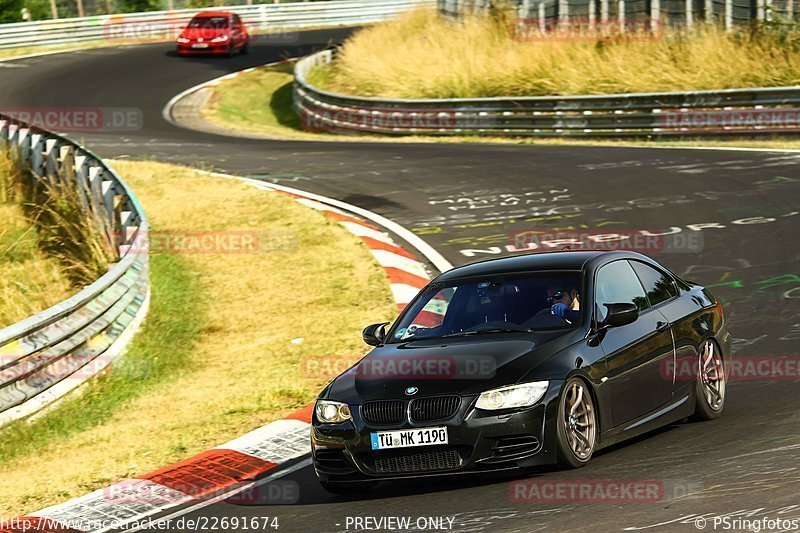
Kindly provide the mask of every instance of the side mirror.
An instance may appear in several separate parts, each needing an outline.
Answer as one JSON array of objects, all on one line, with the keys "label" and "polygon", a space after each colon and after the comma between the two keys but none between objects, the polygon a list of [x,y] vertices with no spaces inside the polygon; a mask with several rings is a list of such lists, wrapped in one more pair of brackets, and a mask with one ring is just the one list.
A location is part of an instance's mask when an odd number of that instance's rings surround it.
[{"label": "side mirror", "polygon": [[371,346],[377,346],[381,344],[385,338],[386,333],[385,328],[388,322],[373,324],[366,327],[362,333],[362,337],[365,343]]},{"label": "side mirror", "polygon": [[633,323],[638,319],[638,309],[636,305],[632,303],[609,303],[604,304],[608,311],[606,318],[601,325],[604,327],[618,327]]}]

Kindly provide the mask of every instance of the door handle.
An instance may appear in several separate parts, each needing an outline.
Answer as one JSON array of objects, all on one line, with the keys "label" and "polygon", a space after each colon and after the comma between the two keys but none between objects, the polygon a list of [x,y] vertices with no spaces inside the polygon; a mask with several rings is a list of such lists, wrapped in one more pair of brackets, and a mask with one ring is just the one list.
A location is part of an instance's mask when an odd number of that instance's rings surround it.
[{"label": "door handle", "polygon": [[658,321],[656,324],[656,330],[660,333],[666,331],[671,325],[671,323],[667,322]]}]

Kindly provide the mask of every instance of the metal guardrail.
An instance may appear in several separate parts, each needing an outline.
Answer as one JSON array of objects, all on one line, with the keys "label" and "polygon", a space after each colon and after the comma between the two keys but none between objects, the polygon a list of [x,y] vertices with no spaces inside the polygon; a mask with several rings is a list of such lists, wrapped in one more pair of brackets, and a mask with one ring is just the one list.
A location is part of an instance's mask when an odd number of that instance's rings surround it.
[{"label": "metal guardrail", "polygon": [[394,99],[356,96],[333,93],[313,86],[307,81],[310,70],[332,63],[335,50],[326,50],[303,58],[295,66],[294,107],[305,130],[338,133],[360,132],[394,135],[465,136],[598,137],[729,135],[750,135],[800,132],[800,86],[709,91],[625,94],[579,96],[474,98],[452,99]]},{"label": "metal guardrail", "polygon": [[119,261],[111,266],[106,274],[68,299],[38,314],[0,330],[0,426],[33,413],[73,390],[113,362],[146,312],[149,299],[148,221],[141,206],[132,192],[113,169],[92,153],[61,136],[19,124],[0,114],[0,149],[8,150],[16,162],[36,180],[65,184],[76,192],[83,209],[90,215],[97,227],[117,249]]},{"label": "metal guardrail", "polygon": [[[0,25],[0,48],[48,46],[85,42],[106,41],[110,44],[145,41],[167,41],[176,39],[194,15],[204,10],[200,9],[184,9],[178,10],[64,19]],[[230,6],[223,9],[239,14],[252,33],[267,33],[284,29],[342,25],[358,25],[385,20],[402,11],[422,6],[435,7],[435,0],[336,0],[324,1]]]}]

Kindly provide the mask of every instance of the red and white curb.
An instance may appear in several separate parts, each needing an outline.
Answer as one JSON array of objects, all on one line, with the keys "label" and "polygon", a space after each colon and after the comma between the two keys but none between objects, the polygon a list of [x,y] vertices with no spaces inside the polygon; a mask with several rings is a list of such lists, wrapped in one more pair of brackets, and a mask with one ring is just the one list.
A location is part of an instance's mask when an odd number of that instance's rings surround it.
[{"label": "red and white curb", "polygon": [[[232,441],[180,462],[131,479],[127,479],[85,495],[0,524],[0,533],[17,533],[33,531],[60,533],[75,532],[103,532],[118,529],[138,530],[149,518],[157,522],[227,498],[256,485],[263,478],[283,465],[308,455],[310,451],[310,426],[313,403],[284,418],[266,425]],[[240,180],[261,189],[289,195],[303,205],[323,212],[361,239],[387,274],[398,310],[402,310],[429,281],[430,276],[424,264],[411,253],[397,244],[377,224],[389,229],[406,240],[442,272],[451,268],[450,263],[423,241],[406,229],[379,215],[346,203],[295,189],[235,176],[213,173],[217,177]]]}]

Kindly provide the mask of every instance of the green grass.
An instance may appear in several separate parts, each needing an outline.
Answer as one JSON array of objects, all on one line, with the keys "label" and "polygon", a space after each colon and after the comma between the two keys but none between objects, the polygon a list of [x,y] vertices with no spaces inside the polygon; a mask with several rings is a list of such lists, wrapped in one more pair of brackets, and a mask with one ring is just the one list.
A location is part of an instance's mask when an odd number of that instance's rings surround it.
[{"label": "green grass", "polygon": [[211,121],[223,126],[269,134],[289,136],[302,135],[299,118],[292,108],[292,99],[293,63],[288,63],[265,69],[258,69],[243,76],[239,76],[223,82],[224,87],[217,86],[204,112],[205,117]]}]

